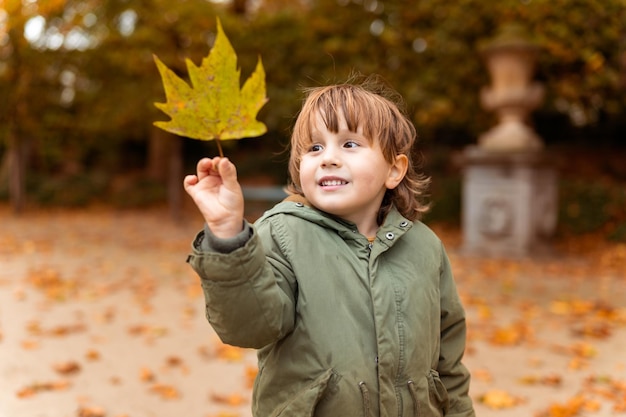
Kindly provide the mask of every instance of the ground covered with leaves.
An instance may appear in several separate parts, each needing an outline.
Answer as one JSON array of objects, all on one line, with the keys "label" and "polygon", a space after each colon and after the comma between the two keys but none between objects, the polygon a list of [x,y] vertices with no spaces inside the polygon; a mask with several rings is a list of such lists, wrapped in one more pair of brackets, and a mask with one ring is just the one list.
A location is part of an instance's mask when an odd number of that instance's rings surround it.
[{"label": "ground covered with leaves", "polygon": [[[15,218],[7,207],[0,207],[0,417],[162,417],[183,415],[193,417],[249,417],[251,385],[257,369],[254,352],[226,346],[219,341],[204,318],[203,301],[198,279],[185,263],[191,240],[201,225],[201,219],[193,213],[183,222],[171,222],[166,210],[123,211],[107,209],[32,211]],[[466,363],[473,375],[471,394],[479,417],[557,417],[626,415],[626,245],[591,236],[562,239],[554,243],[555,253],[540,259],[515,261],[471,258],[462,254],[459,230],[433,225],[447,246],[468,317],[469,330]]]}]

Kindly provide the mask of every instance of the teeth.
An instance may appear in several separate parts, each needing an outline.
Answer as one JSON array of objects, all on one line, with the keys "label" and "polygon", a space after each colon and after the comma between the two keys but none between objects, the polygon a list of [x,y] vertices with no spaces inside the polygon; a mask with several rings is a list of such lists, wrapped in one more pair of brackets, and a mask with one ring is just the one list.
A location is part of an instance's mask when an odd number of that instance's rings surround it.
[{"label": "teeth", "polygon": [[329,180],[327,181],[323,181],[321,185],[324,186],[334,186],[343,185],[347,183],[347,182],[339,180]]}]

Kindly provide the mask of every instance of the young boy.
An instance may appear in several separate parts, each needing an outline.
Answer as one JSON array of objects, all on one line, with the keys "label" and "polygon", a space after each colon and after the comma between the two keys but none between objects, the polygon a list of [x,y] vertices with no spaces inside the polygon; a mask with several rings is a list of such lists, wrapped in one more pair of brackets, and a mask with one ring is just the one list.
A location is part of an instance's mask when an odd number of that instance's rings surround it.
[{"label": "young boy", "polygon": [[205,293],[207,318],[224,343],[258,349],[259,370],[253,391],[253,414],[257,417],[280,416],[342,417],[365,416],[475,416],[468,393],[470,374],[461,362],[465,345],[465,318],[442,242],[418,218],[427,208],[419,202],[429,181],[416,171],[410,155],[416,136],[414,127],[393,101],[364,85],[342,84],[311,89],[294,126],[289,167],[291,196],[264,214],[253,226],[243,219],[244,201],[234,165],[226,158],[201,159],[195,175],[186,176],[183,184],[207,223],[195,240],[189,262],[199,275]]}]

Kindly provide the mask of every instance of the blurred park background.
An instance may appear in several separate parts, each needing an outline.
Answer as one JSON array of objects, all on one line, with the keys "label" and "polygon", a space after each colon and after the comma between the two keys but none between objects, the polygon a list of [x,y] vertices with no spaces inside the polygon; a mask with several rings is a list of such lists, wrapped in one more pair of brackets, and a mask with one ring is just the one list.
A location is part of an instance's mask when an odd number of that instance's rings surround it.
[{"label": "blurred park background", "polygon": [[478,47],[507,23],[521,24],[540,47],[534,78],[545,86],[545,99],[532,114],[531,125],[544,142],[559,171],[559,234],[595,233],[606,239],[626,241],[626,25],[625,0],[456,0],[452,1],[358,0],[2,0],[0,6],[0,199],[19,213],[32,207],[72,207],[104,204],[121,208],[167,204],[173,217],[179,217],[185,202],[181,185],[183,174],[192,172],[198,157],[217,154],[215,144],[176,137],[152,126],[155,120],[168,120],[153,104],[165,101],[162,83],[153,59],[153,53],[181,76],[186,76],[185,57],[198,64],[213,44],[218,16],[238,56],[243,80],[249,76],[260,56],[266,71],[268,102],[257,117],[269,127],[264,137],[224,142],[225,152],[238,166],[243,184],[285,185],[288,133],[302,100],[302,88],[346,80],[352,73],[380,74],[405,98],[408,110],[418,130],[427,172],[433,176],[433,209],[427,220],[460,223],[461,175],[455,156],[495,123],[496,116],[481,107],[479,91],[491,81]]},{"label": "blurred park background", "polygon": [[[0,417],[65,416],[96,417],[165,416],[250,417],[250,389],[257,369],[253,354],[223,345],[207,326],[198,278],[184,261],[202,219],[182,190],[182,176],[194,171],[197,159],[218,154],[216,143],[181,138],[154,127],[153,122],[168,118],[153,105],[166,99],[153,54],[186,79],[186,57],[197,64],[209,53],[216,35],[217,17],[238,56],[243,81],[252,73],[260,56],[265,68],[268,102],[257,116],[269,129],[262,137],[223,142],[224,153],[236,163],[244,186],[282,186],[287,182],[288,137],[306,87],[344,81],[354,73],[382,75],[405,99],[406,107],[418,131],[425,169],[432,177],[432,209],[425,219],[447,245],[468,317],[467,363],[473,375],[471,394],[480,417],[604,417],[626,413],[626,308],[626,0],[0,0]],[[554,256],[507,259],[468,256],[460,249],[464,179],[463,154],[498,123],[498,113],[484,109],[481,94],[493,81],[480,48],[510,24],[520,25],[538,48],[533,80],[543,86],[544,98],[527,120],[544,145],[542,152],[558,172],[558,220]],[[251,216],[255,216],[272,202],[253,202]],[[494,210],[494,229],[502,228],[501,212]],[[549,217],[541,204],[536,217]]]}]

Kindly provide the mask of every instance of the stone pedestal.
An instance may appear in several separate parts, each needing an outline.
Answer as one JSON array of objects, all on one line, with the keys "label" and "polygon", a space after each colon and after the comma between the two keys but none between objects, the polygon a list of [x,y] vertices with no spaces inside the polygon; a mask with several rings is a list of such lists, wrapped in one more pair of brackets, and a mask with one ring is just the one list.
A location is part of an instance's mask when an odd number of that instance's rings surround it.
[{"label": "stone pedestal", "polygon": [[533,151],[499,152],[486,150],[476,146],[470,146],[463,153],[463,192],[462,199],[463,251],[471,255],[501,257],[523,257],[549,253],[550,247],[548,240],[555,231],[558,215],[558,189],[556,169],[551,165],[545,152],[537,150]]}]

